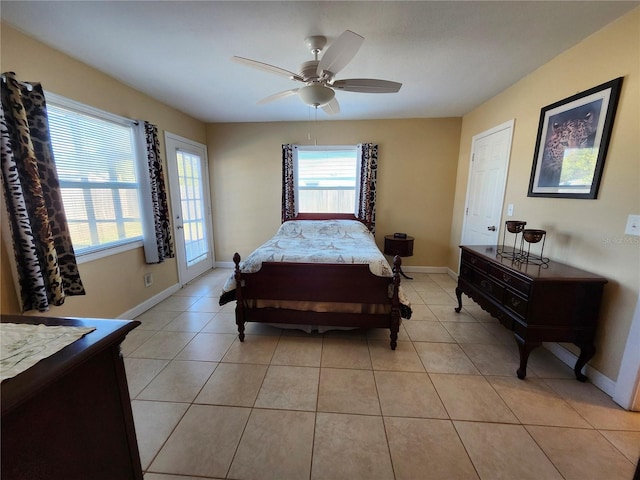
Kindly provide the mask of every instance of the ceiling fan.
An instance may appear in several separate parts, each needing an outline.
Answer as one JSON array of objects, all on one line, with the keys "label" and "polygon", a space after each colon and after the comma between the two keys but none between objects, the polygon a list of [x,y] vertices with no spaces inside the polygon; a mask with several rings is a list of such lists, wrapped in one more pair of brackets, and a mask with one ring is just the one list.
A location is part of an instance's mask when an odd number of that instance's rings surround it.
[{"label": "ceiling fan", "polygon": [[332,115],[340,112],[340,107],[335,96],[335,90],[365,93],[394,93],[399,91],[402,83],[376,79],[354,79],[336,80],[335,75],[339,72],[351,61],[364,41],[363,37],[347,29],[332,43],[319,60],[318,56],[328,42],[325,36],[310,36],[305,39],[305,44],[314,56],[314,60],[302,63],[297,73],[255,60],[237,56],[232,57],[233,60],[251,67],[290,78],[289,79],[306,84],[299,88],[292,89],[271,95],[257,102],[259,105],[297,94],[304,103],[315,108],[321,107],[326,113]]}]

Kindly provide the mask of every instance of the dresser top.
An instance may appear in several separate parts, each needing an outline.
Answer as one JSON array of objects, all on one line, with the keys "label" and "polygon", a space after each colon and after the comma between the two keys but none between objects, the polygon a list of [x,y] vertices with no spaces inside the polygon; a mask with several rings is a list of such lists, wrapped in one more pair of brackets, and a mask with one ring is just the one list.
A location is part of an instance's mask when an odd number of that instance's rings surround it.
[{"label": "dresser top", "polygon": [[514,271],[533,280],[540,281],[550,280],[557,281],[565,280],[570,281],[574,280],[607,283],[605,278],[587,271],[554,261],[549,261],[549,263],[544,265],[537,265],[518,262],[507,256],[498,255],[498,251],[512,252],[513,248],[508,247],[484,245],[461,245],[460,248],[468,251],[484,258],[491,263],[497,264],[511,271]]},{"label": "dresser top", "polygon": [[40,361],[25,371],[12,378],[2,381],[1,396],[1,409],[3,415],[53,382],[58,378],[89,359],[98,352],[118,344],[123,340],[127,333],[137,327],[141,322],[133,320],[124,320],[81,318],[63,318],[32,316],[8,315],[2,314],[0,318],[0,322],[5,323],[28,324],[41,324],[53,326],[95,327],[95,330],[50,356]]}]

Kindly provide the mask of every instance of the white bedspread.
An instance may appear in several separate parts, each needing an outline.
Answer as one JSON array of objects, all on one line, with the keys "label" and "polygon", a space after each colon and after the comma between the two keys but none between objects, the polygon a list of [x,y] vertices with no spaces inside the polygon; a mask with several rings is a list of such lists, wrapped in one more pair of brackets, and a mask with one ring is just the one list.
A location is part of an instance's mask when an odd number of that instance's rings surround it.
[{"label": "white bedspread", "polygon": [[[375,275],[383,277],[391,277],[393,273],[388,262],[377,246],[373,235],[361,222],[354,220],[295,220],[283,223],[276,234],[242,261],[240,266],[242,273],[254,273],[260,270],[263,262],[331,263],[360,264],[368,264],[371,272]],[[233,273],[223,286],[223,293],[233,291],[236,286]],[[409,301],[400,289],[399,295],[401,304],[409,306]]]},{"label": "white bedspread", "polygon": [[[392,277],[392,271],[386,259],[377,247],[373,236],[362,223],[354,220],[298,220],[283,223],[276,234],[241,262],[241,271],[245,273],[254,273],[260,270],[263,262],[331,263],[369,264],[371,272],[377,276]],[[235,281],[232,275],[225,284],[224,291],[229,291],[235,288]]]}]

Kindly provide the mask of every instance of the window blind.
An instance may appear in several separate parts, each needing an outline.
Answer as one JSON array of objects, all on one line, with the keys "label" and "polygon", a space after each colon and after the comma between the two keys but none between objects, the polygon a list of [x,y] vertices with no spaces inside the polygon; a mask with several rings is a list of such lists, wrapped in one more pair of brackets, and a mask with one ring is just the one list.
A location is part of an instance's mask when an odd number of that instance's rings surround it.
[{"label": "window blind", "polygon": [[47,107],[55,162],[59,177],[63,201],[75,251],[79,255],[142,239],[142,229],[136,165],[133,123],[93,112],[89,113],[49,100]]}]

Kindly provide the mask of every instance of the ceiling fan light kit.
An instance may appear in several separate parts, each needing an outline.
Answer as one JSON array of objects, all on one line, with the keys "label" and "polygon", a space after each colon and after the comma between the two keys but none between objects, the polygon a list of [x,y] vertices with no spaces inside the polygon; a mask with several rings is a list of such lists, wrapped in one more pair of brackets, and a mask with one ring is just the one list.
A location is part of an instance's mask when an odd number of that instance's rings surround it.
[{"label": "ceiling fan light kit", "polygon": [[332,101],[336,93],[332,89],[317,83],[313,83],[299,89],[297,93],[304,104],[315,107],[321,107]]},{"label": "ceiling fan light kit", "polygon": [[271,95],[257,102],[263,104],[292,95],[297,94],[303,103],[316,108],[321,107],[327,114],[332,115],[339,113],[340,108],[335,95],[335,89],[363,93],[394,93],[399,91],[402,83],[375,79],[354,79],[334,80],[335,75],[349,63],[358,51],[365,38],[347,29],[333,42],[318,61],[318,56],[326,45],[327,39],[323,36],[310,36],[305,39],[305,44],[314,56],[314,60],[303,63],[297,73],[268,64],[242,57],[233,57],[234,61],[265,71],[287,77],[291,80],[305,83],[305,86]]}]

